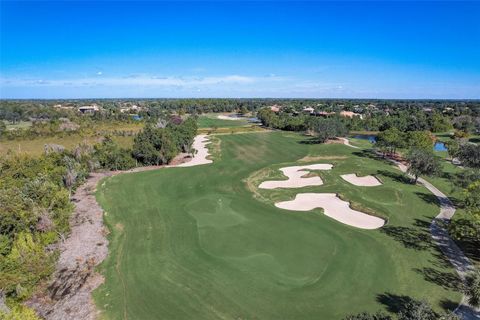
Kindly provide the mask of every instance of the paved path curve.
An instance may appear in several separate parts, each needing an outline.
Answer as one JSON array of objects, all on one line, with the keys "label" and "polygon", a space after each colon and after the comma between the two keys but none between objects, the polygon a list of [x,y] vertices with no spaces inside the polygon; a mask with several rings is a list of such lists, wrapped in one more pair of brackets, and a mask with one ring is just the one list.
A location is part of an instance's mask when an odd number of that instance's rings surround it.
[{"label": "paved path curve", "polygon": [[355,146],[350,144],[350,140],[348,138],[340,137],[341,138],[337,138],[342,141],[343,141],[343,144],[350,147],[357,149],[361,149],[357,146]]},{"label": "paved path curve", "polygon": [[[422,178],[418,178],[418,182],[424,186],[438,198],[440,205],[440,212],[432,221],[430,225],[430,231],[433,239],[443,253],[454,267],[461,280],[464,281],[467,274],[475,269],[474,267],[462,251],[450,237],[447,230],[443,226],[450,221],[455,213],[455,207],[448,197],[438,189],[430,183]],[[468,305],[466,296],[464,295],[458,307],[454,312],[465,320],[476,320],[480,319],[480,308],[476,309]],[[390,158],[389,160],[396,164],[401,171],[407,173],[407,167],[403,164]]]},{"label": "paved path curve", "polygon": [[[450,237],[447,230],[443,226],[450,222],[456,210],[453,204],[447,196],[429,182],[422,178],[418,178],[418,182],[424,186],[438,198],[440,205],[440,212],[432,221],[430,225],[430,232],[434,241],[453,266],[462,281],[464,281],[467,274],[475,269],[469,260],[462,251]],[[463,295],[462,300],[454,312],[464,320],[480,320],[480,308],[475,308],[469,305],[467,301],[467,297]],[[397,165],[400,170],[406,174],[407,168],[404,164],[392,159],[387,159]],[[348,138],[340,138],[346,145],[355,148],[359,148],[350,144]],[[377,151],[376,154],[382,156]]]}]

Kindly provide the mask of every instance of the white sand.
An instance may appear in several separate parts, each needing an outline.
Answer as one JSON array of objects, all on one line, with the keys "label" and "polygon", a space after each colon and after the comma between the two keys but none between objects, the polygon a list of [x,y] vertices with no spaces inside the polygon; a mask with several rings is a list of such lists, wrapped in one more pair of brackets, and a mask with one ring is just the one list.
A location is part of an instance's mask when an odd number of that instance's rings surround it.
[{"label": "white sand", "polygon": [[376,229],[382,227],[384,224],[384,220],[380,218],[366,214],[362,212],[351,209],[348,202],[341,200],[335,193],[300,193],[302,194],[297,194],[294,200],[275,203],[276,207],[288,210],[297,211],[309,211],[315,208],[323,208],[324,214],[342,223],[355,227],[363,229]]},{"label": "white sand", "polygon": [[289,179],[285,180],[269,181],[262,182],[259,186],[259,188],[264,189],[287,188],[299,188],[307,186],[316,186],[324,184],[320,177],[316,176],[306,178],[302,177],[308,173],[308,170],[331,170],[334,165],[328,164],[313,164],[315,165],[297,166],[285,167],[280,169],[283,173]]},{"label": "white sand", "polygon": [[245,118],[241,118],[237,116],[230,116],[222,115],[218,115],[217,118],[223,120],[241,120]]},{"label": "white sand", "polygon": [[207,136],[208,135],[197,135],[194,140],[193,144],[193,148],[197,151],[192,159],[188,162],[177,165],[170,166],[173,167],[187,167],[199,165],[208,164],[214,162],[211,160],[207,159],[207,156],[209,156],[208,148],[205,146],[209,143]]},{"label": "white sand", "polygon": [[383,184],[375,177],[370,175],[359,177],[355,174],[346,174],[340,176],[346,181],[356,186],[378,186]]}]

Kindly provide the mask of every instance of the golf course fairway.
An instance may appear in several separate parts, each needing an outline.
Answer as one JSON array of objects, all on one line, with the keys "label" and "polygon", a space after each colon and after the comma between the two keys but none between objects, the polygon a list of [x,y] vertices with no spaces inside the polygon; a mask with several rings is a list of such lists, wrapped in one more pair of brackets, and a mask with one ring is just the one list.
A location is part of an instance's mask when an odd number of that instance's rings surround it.
[{"label": "golf course fairway", "polygon": [[[436,309],[455,308],[462,295],[453,289],[456,275],[432,242],[429,231],[430,220],[440,211],[435,198],[426,188],[406,183],[401,172],[389,163],[373,158],[371,152],[338,144],[309,144],[302,135],[282,132],[265,132],[213,136],[211,145],[214,163],[194,167],[170,168],[115,176],[100,182],[96,196],[105,211],[104,220],[109,229],[109,256],[99,269],[106,281],[94,294],[95,301],[105,319],[341,319],[347,315],[367,311],[395,312],[400,303],[409,298],[428,300]],[[387,220],[386,225],[376,230],[363,230],[340,223],[324,215],[320,209],[304,212],[276,209],[274,202],[293,200],[297,193],[334,193],[351,202],[352,207]],[[316,163],[333,163],[332,170],[311,172],[321,177],[323,185],[292,189],[259,190],[258,186],[262,181],[286,179],[278,169],[286,166],[307,165]],[[383,183],[379,186],[369,187],[355,186],[342,179],[340,175],[354,173],[359,176],[374,175]]]}]

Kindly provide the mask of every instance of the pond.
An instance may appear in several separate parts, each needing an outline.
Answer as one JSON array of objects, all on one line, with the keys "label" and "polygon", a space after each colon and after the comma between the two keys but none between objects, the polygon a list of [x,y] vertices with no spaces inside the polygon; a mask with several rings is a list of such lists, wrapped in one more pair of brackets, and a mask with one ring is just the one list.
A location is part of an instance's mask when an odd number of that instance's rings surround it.
[{"label": "pond", "polygon": [[[356,135],[352,138],[358,139],[371,141],[369,142],[374,143],[375,143],[377,139],[376,135],[369,135],[363,134],[361,135]],[[434,146],[433,149],[435,151],[446,151],[448,150],[444,142],[437,141]]]},{"label": "pond", "polygon": [[358,135],[355,135],[354,138],[356,139],[367,140],[371,142],[371,143],[375,143],[377,138],[376,139],[376,135],[367,135],[362,134]]},{"label": "pond", "polygon": [[448,150],[445,144],[445,143],[437,141],[434,146],[434,151],[446,151]]}]

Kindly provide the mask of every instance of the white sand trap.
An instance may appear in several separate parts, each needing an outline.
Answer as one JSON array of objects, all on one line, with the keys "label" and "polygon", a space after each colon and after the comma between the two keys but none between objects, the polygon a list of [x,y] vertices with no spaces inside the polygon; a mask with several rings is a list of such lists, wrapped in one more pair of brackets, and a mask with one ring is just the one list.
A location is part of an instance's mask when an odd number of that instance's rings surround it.
[{"label": "white sand trap", "polygon": [[351,209],[349,205],[349,202],[341,200],[335,193],[300,193],[302,194],[297,194],[294,200],[275,203],[276,207],[288,210],[297,211],[309,211],[315,208],[323,208],[324,214],[342,223],[355,227],[363,229],[376,229],[382,227],[384,224],[384,220],[380,218],[366,214],[362,212]]},{"label": "white sand trap", "polygon": [[217,118],[223,120],[240,120],[245,119],[237,116],[230,116],[222,115],[218,115]]},{"label": "white sand trap", "polygon": [[197,135],[194,140],[193,144],[193,148],[197,151],[193,157],[189,162],[184,163],[171,167],[187,167],[199,165],[208,164],[214,162],[211,160],[207,159],[207,156],[209,156],[208,148],[205,146],[209,143],[207,136],[208,135]]},{"label": "white sand trap", "polygon": [[285,180],[268,181],[262,182],[259,186],[259,188],[264,189],[289,188],[299,188],[309,186],[316,186],[324,184],[320,177],[317,176],[305,178],[303,176],[307,174],[309,170],[331,170],[334,165],[328,164],[316,164],[312,165],[300,166],[295,166],[280,168],[284,175],[289,179]]},{"label": "white sand trap", "polygon": [[378,186],[383,184],[375,177],[370,175],[359,177],[355,174],[346,174],[340,176],[346,181],[356,186]]}]

